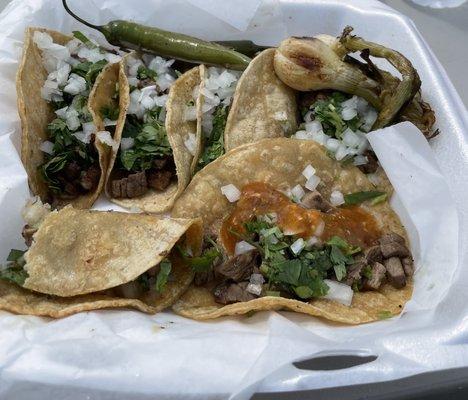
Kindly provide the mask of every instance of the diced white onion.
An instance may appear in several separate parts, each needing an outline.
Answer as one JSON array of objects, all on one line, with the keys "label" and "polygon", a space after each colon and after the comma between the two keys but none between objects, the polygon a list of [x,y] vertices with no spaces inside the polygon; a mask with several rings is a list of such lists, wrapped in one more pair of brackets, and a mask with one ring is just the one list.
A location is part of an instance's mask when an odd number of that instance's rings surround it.
[{"label": "diced white onion", "polygon": [[319,177],[315,175],[312,175],[307,181],[305,185],[306,188],[311,191],[314,191],[317,187],[320,182],[321,181]]},{"label": "diced white onion", "polygon": [[351,120],[355,117],[356,117],[358,113],[356,108],[343,108],[341,112],[342,119],[346,121]]},{"label": "diced white onion", "polygon": [[227,198],[230,203],[235,202],[239,200],[241,193],[238,188],[235,185],[231,184],[227,184],[229,185],[222,186],[221,189],[222,194]]},{"label": "diced white onion", "polygon": [[96,133],[96,137],[100,142],[105,144],[111,147],[116,151],[118,150],[119,145],[112,137],[109,131],[100,131]]},{"label": "diced white onion", "polygon": [[260,284],[255,284],[249,283],[246,288],[246,291],[250,293],[255,295],[260,296],[262,292],[262,285]]},{"label": "diced white onion", "polygon": [[368,158],[366,156],[358,155],[354,157],[353,163],[355,166],[364,165],[368,163]]},{"label": "diced white onion", "polygon": [[117,120],[111,120],[108,118],[104,118],[103,123],[105,127],[110,126],[116,126],[117,124]]},{"label": "diced white onion", "polygon": [[314,236],[319,237],[323,234],[325,227],[325,223],[322,219],[317,226],[314,232]]},{"label": "diced white onion", "polygon": [[317,133],[322,132],[323,134],[323,128],[321,122],[317,120],[313,120],[313,121],[305,123],[305,130],[311,133]]},{"label": "diced white onion", "polygon": [[76,95],[85,92],[87,87],[86,80],[82,77],[76,74],[72,73],[68,79],[67,84],[64,88],[63,91],[73,95]]},{"label": "diced white onion", "polygon": [[66,114],[68,107],[66,106],[62,108],[55,111],[55,114],[60,118],[64,119],[66,118]]},{"label": "diced white onion", "polygon": [[336,152],[338,149],[341,143],[340,140],[332,138],[331,138],[329,139],[328,139],[325,145],[327,149],[328,150],[332,152]]},{"label": "diced white onion", "polygon": [[40,146],[40,150],[50,155],[54,154],[54,153],[53,149],[54,145],[52,142],[48,141],[43,141]]},{"label": "diced white onion", "polygon": [[37,196],[28,200],[22,210],[21,213],[23,220],[29,225],[35,228],[37,228],[44,218],[49,214],[51,210],[51,206],[48,204],[43,204],[40,198]]},{"label": "diced white onion", "polygon": [[294,201],[299,202],[300,202],[302,198],[305,194],[305,192],[301,185],[297,184],[291,191],[291,193]]},{"label": "diced white onion", "polygon": [[265,280],[262,274],[258,273],[253,273],[250,277],[249,281],[253,284],[260,284],[260,285],[264,283],[265,281]]},{"label": "diced white onion", "polygon": [[305,241],[305,246],[310,247],[320,242],[320,241],[317,237],[313,236],[312,236]]},{"label": "diced white onion", "polygon": [[381,181],[380,177],[375,173],[371,173],[366,175],[370,182],[375,186],[376,186],[380,185]]},{"label": "diced white onion", "polygon": [[197,119],[197,110],[196,106],[187,106],[185,110],[184,116],[186,121],[193,121]]},{"label": "diced white onion", "polygon": [[312,135],[308,132],[304,130],[300,130],[302,131],[298,131],[293,135],[292,136],[293,138],[303,140],[313,140],[312,137]]},{"label": "diced white onion", "polygon": [[335,158],[339,161],[343,159],[349,154],[349,150],[347,146],[345,144],[341,143],[338,148],[335,154]]},{"label": "diced white onion", "polygon": [[83,131],[77,131],[72,133],[72,135],[80,141],[86,144],[90,143],[91,137],[91,133],[88,134]]},{"label": "diced white onion", "polygon": [[236,256],[250,251],[255,249],[255,247],[247,242],[245,241],[239,241],[241,242],[237,242],[235,246],[235,254]]},{"label": "diced white onion", "polygon": [[302,172],[302,175],[307,179],[308,179],[315,175],[316,171],[316,169],[309,164],[308,164]]},{"label": "diced white onion", "polygon": [[346,146],[351,147],[357,147],[361,141],[359,136],[349,128],[348,128],[344,131],[343,136],[343,142]]},{"label": "diced white onion", "polygon": [[343,193],[337,190],[336,190],[332,192],[330,196],[330,203],[334,206],[338,206],[344,204],[345,202],[344,198]]},{"label": "diced white onion", "polygon": [[125,151],[133,147],[134,145],[134,138],[128,137],[121,139],[120,146],[121,150]]},{"label": "diced white onion", "polygon": [[304,249],[305,245],[304,239],[300,238],[293,243],[292,243],[290,247],[292,252],[297,255]]},{"label": "diced white onion", "polygon": [[184,144],[185,146],[192,156],[195,156],[196,151],[197,147],[197,142],[196,135],[193,133],[189,133],[184,141]]},{"label": "diced white onion", "polygon": [[323,298],[331,300],[336,301],[347,306],[351,306],[353,297],[353,291],[351,287],[347,285],[328,279],[324,279],[324,283],[325,282],[329,288],[328,292]]}]

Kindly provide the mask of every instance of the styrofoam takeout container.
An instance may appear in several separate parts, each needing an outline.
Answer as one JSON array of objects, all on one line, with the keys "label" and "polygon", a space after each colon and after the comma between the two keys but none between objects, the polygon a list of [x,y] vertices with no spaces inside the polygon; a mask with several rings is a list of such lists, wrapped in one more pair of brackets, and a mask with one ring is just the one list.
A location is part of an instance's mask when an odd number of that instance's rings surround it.
[{"label": "styrofoam takeout container", "polygon": [[[468,150],[466,138],[468,119],[464,106],[440,64],[410,20],[377,1],[297,0],[242,0],[217,2],[213,0],[137,0],[130,2],[115,0],[83,0],[71,2],[75,10],[86,19],[103,23],[113,19],[132,19],[164,28],[219,40],[246,38],[273,45],[289,35],[339,34],[345,25],[352,25],[361,36],[399,50],[413,62],[421,75],[423,95],[436,112],[440,135],[431,141],[431,147],[456,205],[459,225],[458,238],[458,265],[453,265],[454,275],[447,273],[447,289],[432,305],[408,312],[399,318],[356,327],[340,327],[291,313],[260,313],[245,319],[228,318],[207,323],[193,322],[166,312],[150,317],[131,311],[102,311],[80,314],[58,321],[0,313],[0,398],[29,399],[49,398],[92,399],[126,398],[130,399],[163,398],[247,398],[255,391],[282,391],[319,388],[395,379],[427,371],[468,365],[468,308],[467,239]],[[17,115],[14,76],[20,55],[24,28],[30,25],[48,27],[66,32],[74,29],[87,30],[66,16],[57,0],[15,0],[0,16],[0,255],[3,260],[9,248],[20,245],[19,233],[22,225],[19,213],[24,200],[28,195],[25,175],[14,147],[19,150],[19,120]],[[332,371],[306,371],[295,368],[291,361],[327,354],[371,354],[377,356],[376,361],[347,369]],[[434,196],[440,196],[439,188],[434,187]],[[443,261],[443,249],[439,255]]]}]

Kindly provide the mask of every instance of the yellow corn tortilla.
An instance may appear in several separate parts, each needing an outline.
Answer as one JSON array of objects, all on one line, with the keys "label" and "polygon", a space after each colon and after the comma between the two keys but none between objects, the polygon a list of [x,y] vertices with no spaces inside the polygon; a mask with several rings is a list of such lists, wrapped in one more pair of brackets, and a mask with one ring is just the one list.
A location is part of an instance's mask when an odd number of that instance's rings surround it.
[{"label": "yellow corn tortilla", "polygon": [[295,132],[297,127],[296,115],[297,111],[295,92],[278,79],[274,71],[273,62],[275,48],[265,50],[255,57],[244,72],[238,82],[224,132],[224,143],[226,152],[246,143],[252,143],[265,138],[271,138],[289,136]]},{"label": "yellow corn tortilla", "polygon": [[[236,148],[210,164],[197,174],[174,206],[172,216],[182,218],[200,217],[204,220],[205,233],[218,236],[222,222],[233,210],[235,203],[230,203],[221,192],[221,187],[231,183],[240,189],[249,182],[265,182],[280,190],[287,190],[298,184],[305,185],[305,179],[302,172],[307,165],[311,165],[317,170],[316,174],[321,180],[318,190],[328,199],[333,190],[339,190],[345,194],[359,191],[376,190],[363,173],[353,166],[344,167],[338,162],[328,157],[324,148],[315,142],[284,138],[262,140]],[[191,286],[173,306],[175,312],[186,317],[203,320],[227,315],[244,314],[252,311],[285,309],[303,313],[346,324],[356,324],[374,321],[384,316],[395,315],[401,312],[403,306],[411,297],[413,283],[409,282],[404,289],[396,289],[385,283],[378,292],[374,291],[355,293],[351,307],[325,299],[314,300],[307,302],[277,297],[262,297],[254,300],[224,306],[215,302],[212,294],[209,288]],[[387,201],[374,206],[364,203],[360,206],[373,215],[384,233],[391,231],[399,234],[407,239],[406,232],[399,219]]]},{"label": "yellow corn tortilla", "polygon": [[[22,127],[22,135],[21,158],[28,175],[29,184],[33,194],[38,195],[44,201],[48,201],[48,186],[41,176],[38,168],[44,161],[43,153],[40,149],[41,143],[48,139],[47,125],[56,117],[51,106],[41,96],[41,89],[48,75],[43,65],[41,52],[33,41],[34,32],[38,31],[48,33],[56,43],[64,45],[73,38],[56,31],[40,28],[29,27],[26,31],[22,59],[17,73],[16,82],[18,109]],[[68,204],[78,208],[90,208],[99,195],[104,185],[106,168],[106,156],[103,152],[103,147],[97,145],[101,175],[98,185],[93,192],[89,192],[74,199],[70,200],[57,199],[57,206],[61,207]],[[96,83],[103,78],[98,76]]]},{"label": "yellow corn tortilla", "polygon": [[[197,134],[197,130],[201,125],[196,121],[186,121],[185,112],[188,102],[192,100],[192,94],[194,87],[200,85],[201,78],[200,73],[200,67],[195,67],[185,73],[176,80],[169,91],[166,107],[166,117],[165,126],[169,142],[172,148],[176,170],[177,182],[173,183],[163,191],[157,191],[151,188],[142,196],[135,198],[112,198],[110,187],[112,178],[112,171],[118,151],[113,151],[109,162],[105,188],[105,192],[111,201],[125,208],[136,208],[142,211],[153,213],[162,213],[170,210],[175,200],[182,192],[189,182],[191,174],[191,166],[193,157],[187,149],[184,143],[189,133]],[[119,144],[121,139],[126,117],[126,112],[129,102],[130,88],[126,74],[126,56],[121,62],[119,74],[120,111],[114,138]],[[102,81],[101,85],[106,85],[110,81]],[[99,85],[97,91],[102,90]],[[112,82],[116,83],[115,76]],[[123,113],[123,105],[126,109]]]},{"label": "yellow corn tortilla", "polygon": [[[78,210],[68,206],[47,216],[34,236],[33,244],[25,254],[26,263],[25,268],[29,275],[22,288],[14,284],[0,280],[0,309],[21,314],[41,315],[58,318],[78,312],[103,308],[130,307],[148,313],[154,313],[169,306],[186,290],[193,278],[192,270],[177,253],[170,255],[176,243],[183,240],[196,256],[201,250],[202,228],[201,220],[167,219],[159,219],[150,215]],[[121,285],[132,281],[149,269],[158,265],[161,260],[169,255],[173,266],[168,281],[161,295],[152,290],[130,297],[120,295],[123,291]]]}]

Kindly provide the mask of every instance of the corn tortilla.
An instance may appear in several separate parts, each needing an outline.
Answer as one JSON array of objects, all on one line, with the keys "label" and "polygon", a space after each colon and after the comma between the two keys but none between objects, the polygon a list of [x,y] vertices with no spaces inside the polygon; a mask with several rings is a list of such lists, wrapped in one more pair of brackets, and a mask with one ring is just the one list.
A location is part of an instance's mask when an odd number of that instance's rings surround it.
[{"label": "corn tortilla", "polygon": [[[256,143],[238,147],[207,166],[195,176],[184,193],[176,202],[173,209],[173,216],[181,218],[201,217],[204,222],[205,234],[213,234],[217,236],[223,219],[230,214],[235,205],[227,200],[220,190],[222,186],[233,184],[239,189],[251,182],[265,182],[280,190],[285,190],[299,184],[304,185],[305,179],[302,172],[307,165],[311,165],[317,170],[316,174],[321,180],[318,190],[328,199],[333,190],[339,190],[344,193],[350,193],[375,189],[363,173],[353,166],[344,167],[338,162],[328,157],[324,148],[312,141],[281,138],[262,140]],[[385,283],[379,291],[359,292],[354,295],[352,305],[347,307],[336,302],[324,299],[313,300],[307,303],[296,300],[277,297],[263,297],[246,302],[223,305],[216,303],[209,288],[191,286],[173,306],[175,312],[186,317],[203,320],[229,315],[244,314],[251,311],[287,309],[346,324],[356,324],[374,321],[384,316],[400,314],[404,304],[411,298],[412,285],[410,281],[404,289],[396,289]],[[360,206],[373,215],[383,232],[391,231],[399,234],[407,240],[406,232],[399,219],[387,201],[373,206],[364,203]]]}]

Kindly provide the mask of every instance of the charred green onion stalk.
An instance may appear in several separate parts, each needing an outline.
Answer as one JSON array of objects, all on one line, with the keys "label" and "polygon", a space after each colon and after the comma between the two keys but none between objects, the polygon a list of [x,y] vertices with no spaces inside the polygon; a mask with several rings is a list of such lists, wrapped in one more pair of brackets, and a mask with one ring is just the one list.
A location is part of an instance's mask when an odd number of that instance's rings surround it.
[{"label": "charred green onion stalk", "polygon": [[73,17],[80,22],[88,26],[101,32],[111,44],[125,48],[140,50],[185,61],[203,63],[214,65],[221,65],[229,68],[241,70],[246,68],[251,60],[249,57],[232,49],[232,47],[239,46],[243,48],[247,48],[251,52],[262,48],[250,42],[227,42],[231,48],[215,43],[199,39],[183,34],[166,31],[153,27],[149,27],[132,22],[120,20],[111,21],[105,25],[95,25],[88,22],[79,17],[71,11],[67,4],[66,0],[61,0],[66,11]]},{"label": "charred green onion stalk", "polygon": [[[299,91],[311,91],[327,89],[337,90],[362,97],[375,107],[379,111],[379,115],[371,130],[384,127],[398,121],[407,120],[416,124],[427,137],[433,136],[432,127],[435,121],[434,114],[427,103],[422,101],[419,90],[421,83],[417,72],[408,59],[398,52],[375,43],[367,41],[359,37],[351,35],[352,27],[346,27],[339,39],[326,35],[320,35],[314,38],[289,38],[282,42],[277,50],[274,60],[275,72],[286,84]],[[391,74],[376,67],[371,61],[369,56],[385,59],[401,73],[401,80]],[[365,62],[361,62],[348,55],[359,51]]]}]

